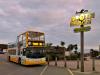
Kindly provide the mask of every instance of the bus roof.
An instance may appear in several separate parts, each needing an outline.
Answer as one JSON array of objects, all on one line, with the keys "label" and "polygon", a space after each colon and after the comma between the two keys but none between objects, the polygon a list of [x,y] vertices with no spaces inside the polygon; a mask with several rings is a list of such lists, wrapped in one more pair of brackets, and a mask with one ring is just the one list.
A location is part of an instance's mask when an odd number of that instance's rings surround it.
[{"label": "bus roof", "polygon": [[41,36],[45,34],[43,32],[31,31],[27,31],[25,32],[20,34],[20,35],[18,36],[23,35],[26,33],[30,33],[37,34],[37,36]]}]

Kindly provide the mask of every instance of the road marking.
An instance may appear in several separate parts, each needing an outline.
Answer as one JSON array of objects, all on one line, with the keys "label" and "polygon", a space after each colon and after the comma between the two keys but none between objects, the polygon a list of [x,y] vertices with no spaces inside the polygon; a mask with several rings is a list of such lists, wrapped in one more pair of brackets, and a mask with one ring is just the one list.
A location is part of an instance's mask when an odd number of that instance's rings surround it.
[{"label": "road marking", "polygon": [[48,68],[48,64],[41,72],[40,75],[44,75],[43,74],[46,70]]},{"label": "road marking", "polygon": [[68,70],[71,75],[75,75],[73,73],[69,68]]}]

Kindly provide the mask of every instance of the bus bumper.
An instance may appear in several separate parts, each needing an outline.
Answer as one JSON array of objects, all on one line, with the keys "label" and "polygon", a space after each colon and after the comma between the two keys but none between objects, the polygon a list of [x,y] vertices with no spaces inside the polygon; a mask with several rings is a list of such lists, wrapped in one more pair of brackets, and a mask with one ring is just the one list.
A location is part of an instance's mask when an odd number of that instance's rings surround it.
[{"label": "bus bumper", "polygon": [[42,59],[26,59],[23,64],[26,65],[46,65],[47,63],[45,59],[41,58]]}]

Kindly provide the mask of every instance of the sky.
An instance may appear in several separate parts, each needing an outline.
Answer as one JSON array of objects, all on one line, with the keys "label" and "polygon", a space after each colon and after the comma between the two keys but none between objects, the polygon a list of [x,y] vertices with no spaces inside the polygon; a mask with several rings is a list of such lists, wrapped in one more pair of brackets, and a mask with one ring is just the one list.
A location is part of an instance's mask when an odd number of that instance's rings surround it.
[{"label": "sky", "polygon": [[71,16],[75,15],[76,10],[77,11],[80,11],[81,9],[85,9],[91,12],[95,12],[95,18],[93,19],[91,24],[87,26],[91,26],[91,31],[87,32],[85,32],[85,36],[84,41],[85,45],[85,49],[92,49],[90,48],[98,49],[98,45],[100,44],[100,25],[99,27],[100,19],[100,0],[0,0],[0,43],[7,43],[12,42],[16,40],[16,36],[25,31],[30,30],[37,31],[41,31],[45,33],[46,41],[46,42],[53,43],[53,45],[60,45],[60,41],[64,41],[66,44],[67,47],[70,44],[78,44],[79,47],[80,45],[80,33],[74,33],[73,29],[78,27],[70,27],[70,22]]}]

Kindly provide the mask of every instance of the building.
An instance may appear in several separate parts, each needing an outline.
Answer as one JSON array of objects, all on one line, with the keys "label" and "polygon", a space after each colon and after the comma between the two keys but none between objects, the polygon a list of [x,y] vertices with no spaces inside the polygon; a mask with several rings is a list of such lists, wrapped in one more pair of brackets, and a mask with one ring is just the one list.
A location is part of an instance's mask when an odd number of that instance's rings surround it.
[{"label": "building", "polygon": [[0,51],[4,51],[5,52],[7,50],[8,46],[7,44],[0,44]]}]

